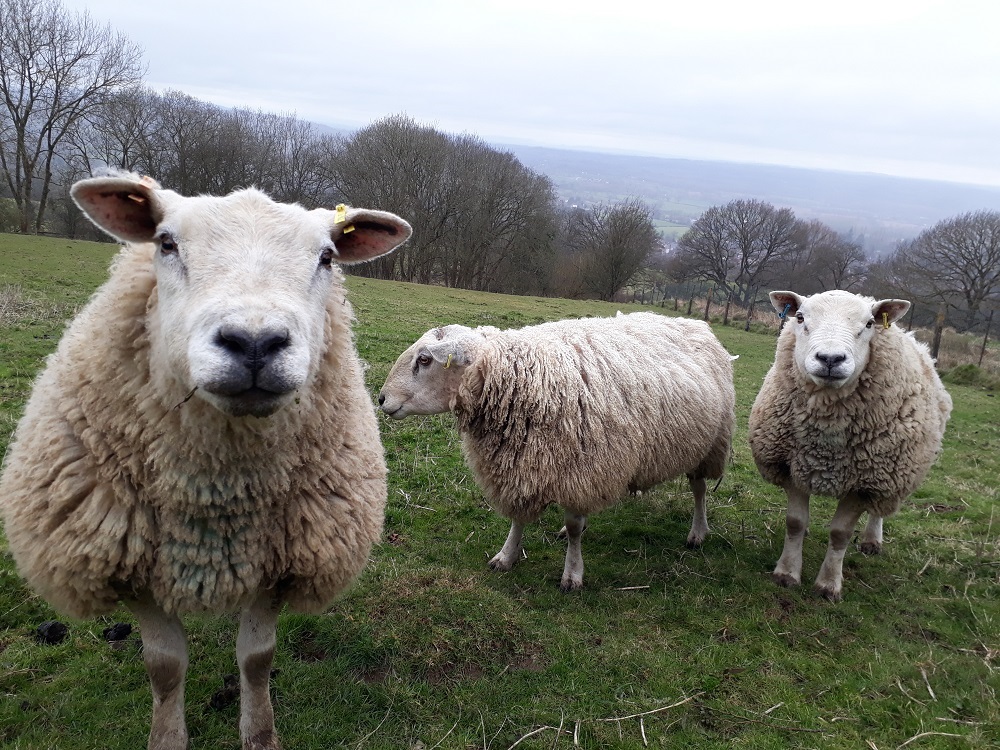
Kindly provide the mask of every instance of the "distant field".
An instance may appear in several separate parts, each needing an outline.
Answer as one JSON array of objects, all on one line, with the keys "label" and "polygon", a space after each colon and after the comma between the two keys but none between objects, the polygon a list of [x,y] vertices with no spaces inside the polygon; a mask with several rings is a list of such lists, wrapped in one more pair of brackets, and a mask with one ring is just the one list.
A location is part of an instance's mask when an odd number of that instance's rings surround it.
[{"label": "distant field", "polygon": [[654,219],[653,224],[656,229],[664,238],[675,241],[691,227],[686,224],[681,224],[666,220]]},{"label": "distant field", "polygon": [[[586,589],[571,596],[558,592],[565,546],[555,538],[562,515],[553,508],[525,536],[526,559],[509,574],[491,574],[485,563],[502,545],[508,524],[488,509],[464,464],[451,416],[380,421],[391,475],[386,534],[359,583],[322,617],[282,616],[273,684],[278,727],[286,748],[464,749],[641,748],[983,748],[1000,746],[1000,519],[995,512],[1000,474],[1000,408],[992,391],[950,385],[956,407],[943,454],[924,486],[886,526],[885,554],[868,560],[852,550],[845,563],[845,601],[834,606],[803,590],[776,589],[768,578],[782,547],[784,499],[755,472],[746,441],[746,415],[773,356],[774,335],[718,326],[715,330],[736,361],[739,425],[733,466],[709,501],[710,536],[701,551],[684,548],[692,507],[685,481],[672,482],[592,518],[585,537]],[[135,623],[123,608],[105,620],[70,623],[72,637],[58,646],[38,646],[31,635],[38,624],[58,615],[22,585],[6,550],[0,558],[0,747],[133,749],[145,746],[151,699],[135,636],[124,650],[111,650],[100,632],[116,620]],[[5,448],[31,383],[68,319],[104,276],[115,246],[0,235],[0,453]],[[640,306],[503,296],[350,277],[358,348],[370,365],[366,381],[374,398],[396,356],[427,328],[447,322],[510,327],[570,316],[611,314]],[[211,700],[236,667],[234,617],[188,619],[191,660],[186,698],[193,748],[238,748],[238,707]],[[815,578],[825,549],[831,501],[817,500],[805,549],[804,579]]]}]

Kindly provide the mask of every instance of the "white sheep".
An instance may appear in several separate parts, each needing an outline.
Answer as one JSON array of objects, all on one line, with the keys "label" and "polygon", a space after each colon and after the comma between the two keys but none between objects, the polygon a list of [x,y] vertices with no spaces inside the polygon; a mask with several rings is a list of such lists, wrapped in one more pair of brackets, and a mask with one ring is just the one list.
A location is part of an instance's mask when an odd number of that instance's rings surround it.
[{"label": "white sheep", "polygon": [[868,512],[868,522],[861,538],[861,551],[871,555],[882,550],[882,518],[896,512],[905,498],[918,487],[940,451],[952,403],[937,374],[926,347],[892,324],[906,313],[910,302],[895,299],[877,300],[842,291],[831,291],[808,297],[781,290],[769,295],[774,308],[789,319],[778,339],[776,358],[753,405],[749,424],[750,444],[756,465],[766,480],[785,489],[788,503],[784,549],[772,576],[777,584],[790,587],[801,583],[803,537],[808,527],[810,493],[839,499],[831,525],[828,550],[815,584],[816,592],[833,601],[842,599],[842,559],[861,513]]},{"label": "white sheep", "polygon": [[524,524],[535,521],[550,503],[564,509],[568,545],[561,587],[566,592],[583,586],[581,536],[588,515],[613,505],[629,492],[644,489],[685,473],[696,501],[688,545],[700,546],[709,531],[705,506],[706,478],[721,478],[729,458],[735,418],[732,360],[705,323],[642,312],[615,317],[557,321],[512,331],[451,325],[429,331],[403,353],[393,367],[378,398],[384,412],[397,420],[411,414],[455,413],[467,461],[490,506],[512,522],[508,539],[489,565],[494,570],[509,571],[520,557]]},{"label": "white sheep", "polygon": [[284,603],[297,611],[319,612],[359,573],[381,531],[386,497],[386,470],[374,410],[366,391],[351,332],[352,314],[336,262],[355,263],[386,253],[408,237],[410,225],[392,214],[361,209],[316,210],[276,203],[252,188],[222,197],[183,197],[146,178],[120,175],[82,180],[72,187],[73,199],[98,226],[125,243],[106,282],[74,320],[38,378],[8,454],[0,486],[0,505],[10,546],[22,576],[55,607],[78,618],[106,613],[122,600],[139,621],[154,701],[149,748],[185,748],[188,736],[184,718],[184,682],[188,659],[181,614],[242,611],[236,649],[241,676],[241,735],[243,748],[279,748],[268,687],[278,612]]}]

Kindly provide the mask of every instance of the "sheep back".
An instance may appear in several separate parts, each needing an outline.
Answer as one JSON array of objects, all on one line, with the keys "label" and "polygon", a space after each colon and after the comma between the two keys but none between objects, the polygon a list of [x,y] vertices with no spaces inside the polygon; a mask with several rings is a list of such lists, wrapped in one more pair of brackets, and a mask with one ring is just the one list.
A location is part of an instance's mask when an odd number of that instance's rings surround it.
[{"label": "sheep back", "polygon": [[823,389],[802,376],[793,360],[795,340],[790,328],[780,334],[775,360],[752,407],[749,423],[750,448],[760,473],[768,481],[779,486],[788,481],[815,494],[839,498],[853,492],[870,504],[870,511],[884,517],[897,511],[904,499],[918,487],[941,450],[943,434],[952,403],[937,374],[926,346],[895,327],[879,331],[873,342],[869,362],[852,389]]},{"label": "sheep back", "polygon": [[80,618],[108,612],[120,599],[150,593],[167,612],[232,611],[270,589],[297,611],[319,611],[359,573],[382,526],[386,489],[384,456],[350,332],[350,308],[338,283],[327,302],[327,347],[319,374],[301,393],[301,402],[266,419],[235,419],[161,381],[151,366],[146,310],[157,301],[149,244],[125,248],[117,257],[109,279],[71,325],[38,379],[8,454],[0,486],[0,506],[11,551],[24,578],[58,609]]},{"label": "sheep back", "polygon": [[626,492],[643,489],[687,472],[712,478],[721,477],[729,458],[734,421],[734,395],[731,358],[705,323],[642,312],[613,318],[560,321],[517,330],[488,332],[486,344],[465,374],[456,399],[455,411],[467,461],[491,506],[501,514],[523,522],[534,521],[548,504],[555,503],[570,511],[588,515],[618,501]]}]

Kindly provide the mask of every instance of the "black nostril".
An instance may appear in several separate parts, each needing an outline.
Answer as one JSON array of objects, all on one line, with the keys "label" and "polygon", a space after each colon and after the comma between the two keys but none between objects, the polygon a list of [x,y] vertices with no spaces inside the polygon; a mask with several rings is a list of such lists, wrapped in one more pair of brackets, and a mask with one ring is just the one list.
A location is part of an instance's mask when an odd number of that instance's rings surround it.
[{"label": "black nostril", "polygon": [[845,361],[847,356],[843,354],[831,354],[817,353],[815,357],[829,368],[831,368]]},{"label": "black nostril", "polygon": [[274,355],[290,345],[290,337],[287,330],[269,330],[254,332],[233,326],[223,326],[217,332],[215,341],[216,345],[242,360],[242,364],[254,372],[258,372],[265,367]]},{"label": "black nostril", "polygon": [[266,332],[260,335],[257,341],[257,350],[260,356],[268,356],[277,352],[287,347],[291,341],[287,331]]},{"label": "black nostril", "polygon": [[223,326],[217,333],[215,343],[219,346],[234,354],[245,354],[252,351],[254,338],[247,331],[229,326]]},{"label": "black nostril", "polygon": [[385,395],[381,393],[380,393],[378,397],[378,402],[380,406],[384,405],[385,399]]}]

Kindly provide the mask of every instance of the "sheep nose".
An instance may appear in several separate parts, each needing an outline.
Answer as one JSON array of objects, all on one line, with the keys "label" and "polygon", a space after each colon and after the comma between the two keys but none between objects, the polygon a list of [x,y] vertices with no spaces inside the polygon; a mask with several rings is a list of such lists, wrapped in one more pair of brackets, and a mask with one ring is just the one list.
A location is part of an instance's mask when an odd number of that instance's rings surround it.
[{"label": "sheep nose", "polygon": [[847,357],[845,354],[835,354],[817,353],[815,356],[817,360],[821,361],[827,368],[831,369],[845,361]]},{"label": "sheep nose", "polygon": [[385,399],[385,394],[380,392],[378,398],[378,402],[380,406],[384,405]]},{"label": "sheep nose", "polygon": [[238,358],[242,358],[242,363],[255,374],[268,365],[275,355],[290,344],[290,338],[287,330],[269,329],[253,332],[233,326],[222,326],[216,336],[216,345]]}]

